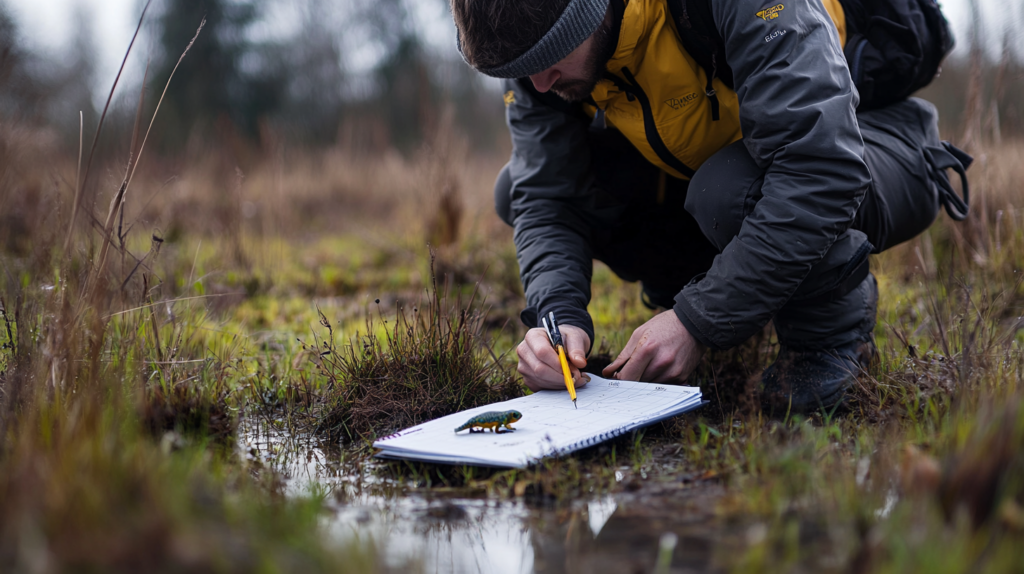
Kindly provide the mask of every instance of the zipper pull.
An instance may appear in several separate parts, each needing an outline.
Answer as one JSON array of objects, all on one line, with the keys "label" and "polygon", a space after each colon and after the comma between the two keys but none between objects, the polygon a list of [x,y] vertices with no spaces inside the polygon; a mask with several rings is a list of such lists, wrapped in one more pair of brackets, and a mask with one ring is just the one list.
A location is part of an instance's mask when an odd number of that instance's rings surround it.
[{"label": "zipper pull", "polygon": [[710,74],[708,74],[706,88],[706,95],[709,99],[711,104],[713,121],[718,121],[720,118],[720,110],[719,101],[716,94],[716,91],[713,87],[713,81],[717,73],[716,55],[712,54],[712,69]]}]

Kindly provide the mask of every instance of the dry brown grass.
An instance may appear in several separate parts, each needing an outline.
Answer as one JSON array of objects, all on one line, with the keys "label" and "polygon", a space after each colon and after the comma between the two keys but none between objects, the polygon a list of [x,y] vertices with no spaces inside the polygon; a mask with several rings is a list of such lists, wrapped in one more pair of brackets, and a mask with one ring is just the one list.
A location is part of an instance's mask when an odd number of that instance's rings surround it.
[{"label": "dry brown grass", "polygon": [[184,235],[216,237],[241,232],[248,236],[308,237],[320,234],[372,233],[419,237],[424,244],[433,238],[436,245],[446,245],[469,233],[488,233],[501,224],[493,213],[493,180],[504,160],[500,158],[468,157],[465,141],[456,136],[443,134],[409,158],[392,151],[375,157],[339,148],[316,151],[276,148],[248,165],[241,165],[232,154],[216,148],[185,165],[164,163],[143,173],[147,193],[128,208],[127,219],[162,231],[170,240]]}]

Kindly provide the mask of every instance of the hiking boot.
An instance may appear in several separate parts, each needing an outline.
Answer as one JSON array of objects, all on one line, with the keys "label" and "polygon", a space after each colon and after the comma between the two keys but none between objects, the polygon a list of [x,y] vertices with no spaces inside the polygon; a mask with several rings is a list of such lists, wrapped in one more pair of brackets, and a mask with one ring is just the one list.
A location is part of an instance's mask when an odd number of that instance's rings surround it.
[{"label": "hiking boot", "polygon": [[872,341],[857,341],[845,346],[825,351],[796,351],[783,346],[775,362],[766,369],[762,376],[762,407],[770,414],[776,416],[812,412],[819,409],[829,409],[842,402],[846,391],[862,372],[868,367],[876,352],[876,347]]}]

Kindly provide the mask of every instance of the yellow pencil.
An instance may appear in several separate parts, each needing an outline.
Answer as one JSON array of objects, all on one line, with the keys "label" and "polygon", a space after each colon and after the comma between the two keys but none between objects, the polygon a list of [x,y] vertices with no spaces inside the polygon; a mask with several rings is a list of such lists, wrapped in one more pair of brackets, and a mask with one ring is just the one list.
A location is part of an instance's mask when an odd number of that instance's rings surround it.
[{"label": "yellow pencil", "polygon": [[553,312],[549,312],[550,324],[546,318],[542,318],[542,322],[552,345],[557,352],[566,387],[569,393],[574,406],[578,408],[576,403],[577,399],[574,382],[568,362],[563,341],[554,316]]},{"label": "yellow pencil", "polygon": [[566,386],[569,392],[571,398],[575,406],[577,400],[574,383],[568,363],[563,346],[559,345],[557,348],[558,354],[564,377]]}]

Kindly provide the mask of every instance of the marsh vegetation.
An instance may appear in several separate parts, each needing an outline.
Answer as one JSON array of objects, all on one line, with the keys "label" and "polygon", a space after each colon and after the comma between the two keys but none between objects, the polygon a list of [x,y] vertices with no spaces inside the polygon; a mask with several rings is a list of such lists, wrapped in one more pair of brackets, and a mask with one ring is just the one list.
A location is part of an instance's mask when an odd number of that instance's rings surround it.
[{"label": "marsh vegetation", "polygon": [[[641,432],[521,471],[375,461],[371,440],[416,422],[526,393],[515,373],[514,347],[525,332],[517,316],[523,301],[511,231],[493,214],[491,185],[509,150],[481,151],[464,136],[450,113],[440,114],[428,137],[403,154],[339,142],[314,149],[267,136],[257,146],[228,134],[192,142],[182,155],[146,155],[141,144],[154,102],[131,107],[135,125],[103,145],[90,166],[88,137],[82,151],[31,120],[0,115],[0,569],[15,572],[102,571],[413,571],[443,568],[500,571],[653,571],[660,556],[673,570],[879,572],[1019,572],[1024,557],[1024,143],[1008,129],[998,140],[972,132],[972,213],[963,225],[942,216],[927,233],[871,260],[882,293],[876,337],[881,356],[842,408],[805,417],[768,418],[758,407],[755,382],[778,348],[770,326],[741,348],[707,356],[694,379],[711,405]],[[652,313],[641,304],[639,289],[596,265],[591,309],[598,335],[591,367],[607,360]]]},{"label": "marsh vegetation", "polygon": [[[452,528],[476,528],[458,517],[472,500],[502,501],[520,509],[498,520],[526,520],[543,540],[577,540],[558,551],[568,560],[598,551],[566,527],[589,516],[587,502],[608,494],[635,521],[686,530],[651,499],[672,507],[689,500],[715,537],[699,558],[704,567],[776,569],[781,564],[819,569],[997,571],[1018,563],[1024,518],[1021,317],[1024,229],[1019,208],[1020,145],[985,150],[973,171],[977,202],[967,225],[941,220],[925,235],[873,260],[883,293],[878,330],[880,360],[843,409],[805,418],[767,419],[756,406],[754,380],[776,349],[770,328],[743,348],[707,357],[697,379],[712,405],[646,432],[520,472],[371,461],[371,438],[428,418],[521,393],[509,354],[523,329],[516,319],[519,294],[510,232],[490,214],[485,196],[459,195],[467,216],[455,242],[428,250],[427,238],[444,204],[438,189],[413,184],[439,160],[428,151],[412,159],[367,159],[339,151],[270,163],[218,192],[211,166],[195,166],[165,187],[160,173],[143,175],[124,214],[126,234],[114,239],[100,268],[104,237],[92,221],[75,228],[68,251],[62,250],[74,164],[54,149],[29,147],[28,132],[10,131],[4,139],[3,209],[27,224],[5,242],[0,372],[3,394],[3,561],[17,567],[131,569],[153,565],[238,570],[287,567],[295,560],[328,570],[347,563],[385,570],[396,566],[377,553],[389,540],[338,542],[322,533],[322,513],[345,516],[346,501],[420,499],[425,515],[455,516]],[[600,267],[595,272],[593,312],[605,352],[615,352],[645,316],[637,288]],[[484,189],[495,162],[456,158],[447,170],[463,189]],[[291,469],[314,449],[320,469],[301,477]],[[652,565],[660,531],[646,531],[650,552],[630,559]],[[353,205],[325,218],[321,205]],[[331,165],[311,178],[309,164]]]}]

